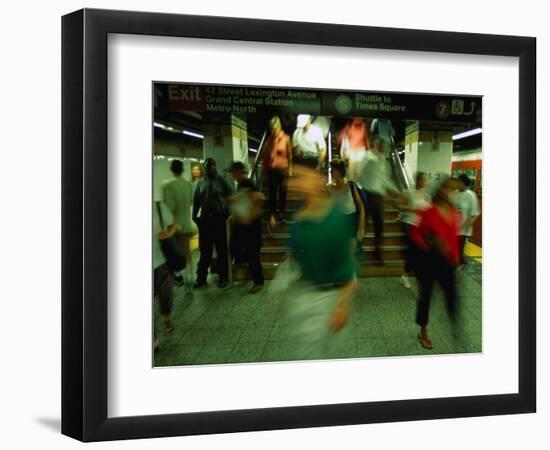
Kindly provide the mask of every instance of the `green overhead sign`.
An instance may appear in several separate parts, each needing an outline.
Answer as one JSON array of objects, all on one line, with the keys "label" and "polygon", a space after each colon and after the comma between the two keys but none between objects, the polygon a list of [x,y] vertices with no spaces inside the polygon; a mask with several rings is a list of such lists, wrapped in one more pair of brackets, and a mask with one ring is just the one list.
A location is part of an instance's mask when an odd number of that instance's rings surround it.
[{"label": "green overhead sign", "polygon": [[422,120],[460,122],[480,122],[482,99],[478,96],[463,96],[367,92],[274,88],[156,83],[155,88],[155,108],[177,111],[192,111],[202,113],[234,113],[257,114],[287,113],[292,114],[306,113],[314,115],[375,117],[393,119]]}]

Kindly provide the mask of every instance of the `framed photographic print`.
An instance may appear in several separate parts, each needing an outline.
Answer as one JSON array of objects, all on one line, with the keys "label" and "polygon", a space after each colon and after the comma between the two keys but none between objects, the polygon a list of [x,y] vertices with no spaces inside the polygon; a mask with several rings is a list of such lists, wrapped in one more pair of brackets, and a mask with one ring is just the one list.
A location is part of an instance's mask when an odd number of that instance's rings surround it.
[{"label": "framed photographic print", "polygon": [[63,185],[62,433],[84,441],[123,439],[536,412],[536,271],[535,38],[232,18],[83,9],[62,18]]}]

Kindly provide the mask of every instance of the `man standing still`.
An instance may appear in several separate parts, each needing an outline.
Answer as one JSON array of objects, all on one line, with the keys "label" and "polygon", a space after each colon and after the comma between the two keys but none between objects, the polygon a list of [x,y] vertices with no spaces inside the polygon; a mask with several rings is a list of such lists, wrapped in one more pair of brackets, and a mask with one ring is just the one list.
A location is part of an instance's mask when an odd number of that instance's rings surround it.
[{"label": "man standing still", "polygon": [[468,239],[472,234],[474,221],[475,222],[480,214],[479,201],[477,197],[477,194],[470,189],[471,182],[468,176],[464,174],[460,174],[457,179],[458,185],[458,191],[453,194],[452,199],[455,206],[460,212],[462,217],[462,221],[458,238],[460,257],[459,263],[461,267],[465,264],[464,255],[464,251],[465,245]]},{"label": "man standing still", "polygon": [[190,246],[190,239],[196,232],[196,227],[191,219],[191,210],[193,199],[193,186],[191,182],[182,177],[183,171],[183,163],[179,160],[173,160],[170,166],[170,170],[173,176],[171,179],[165,181],[162,186],[164,202],[172,214],[176,227],[176,237],[177,249],[181,256],[185,258],[186,265],[185,270],[175,274],[175,280],[179,285],[184,283],[189,287],[192,283],[192,264]]},{"label": "man standing still", "polygon": [[375,263],[381,265],[383,261],[381,249],[381,245],[383,236],[384,212],[384,197],[388,190],[395,192],[396,190],[388,175],[388,168],[385,156],[385,143],[383,139],[376,135],[373,140],[373,149],[366,154],[358,174],[358,180],[360,184],[366,192],[366,222],[372,216],[375,238]]},{"label": "man standing still", "polygon": [[199,241],[200,257],[197,270],[197,278],[194,285],[195,289],[206,286],[208,270],[211,264],[214,245],[217,255],[218,286],[223,289],[228,285],[227,275],[228,267],[226,229],[226,221],[228,217],[228,199],[232,192],[232,188],[226,180],[217,172],[215,159],[207,158],[205,162],[205,174],[199,181],[196,187],[194,196],[192,217],[199,229]]},{"label": "man standing still", "polygon": [[250,273],[254,284],[250,292],[252,294],[259,292],[263,288],[264,282],[263,269],[261,264],[260,255],[262,240],[261,218],[262,208],[265,198],[257,189],[254,183],[247,177],[244,164],[239,161],[234,161],[230,168],[231,175],[238,184],[237,192],[230,200],[233,222],[233,229],[231,243],[232,256],[236,259],[240,259],[248,263]]}]

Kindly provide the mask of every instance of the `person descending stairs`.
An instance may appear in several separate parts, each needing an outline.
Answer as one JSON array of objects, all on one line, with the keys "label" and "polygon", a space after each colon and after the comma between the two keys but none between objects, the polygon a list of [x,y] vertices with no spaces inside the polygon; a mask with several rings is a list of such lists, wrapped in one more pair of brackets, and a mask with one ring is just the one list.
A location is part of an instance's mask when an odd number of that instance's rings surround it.
[{"label": "person descending stairs", "polygon": [[[401,224],[398,220],[399,211],[396,206],[397,199],[384,198],[384,231],[381,248],[384,265],[375,265],[375,239],[373,222],[369,221],[366,226],[366,231],[358,258],[359,267],[358,272],[358,277],[389,276],[399,276],[403,271],[406,247]],[[265,279],[272,279],[278,267],[284,260],[288,251],[289,228],[294,223],[292,217],[300,207],[300,198],[298,194],[289,192],[287,196],[286,221],[282,222],[278,221],[273,226],[270,222],[270,212],[267,206],[265,210],[262,221],[262,243],[261,258]],[[235,279],[240,280],[248,278],[248,274],[245,268],[237,267],[235,271]]]},{"label": "person descending stairs", "polygon": [[[367,220],[365,232],[358,255],[358,277],[400,276],[404,269],[407,247],[402,225],[399,219],[400,210],[396,207],[400,202],[397,193],[387,194],[385,190],[377,199],[380,214],[376,218],[374,213],[367,214]],[[289,230],[293,223],[293,217],[300,207],[300,194],[295,192],[287,192],[286,197],[286,211],[274,220],[273,208],[266,204],[262,221],[262,239],[261,260],[266,280],[272,279],[279,265],[285,260],[288,250]],[[389,144],[379,136],[374,136],[372,143],[387,164],[387,154],[389,161],[390,178],[400,190],[406,189],[407,180],[402,165],[391,158],[398,158],[393,141]],[[242,280],[248,277],[247,271],[240,267],[236,267],[234,273],[235,280]],[[268,183],[258,183],[262,186],[262,190],[268,198]],[[372,174],[365,174],[373,178]]]}]

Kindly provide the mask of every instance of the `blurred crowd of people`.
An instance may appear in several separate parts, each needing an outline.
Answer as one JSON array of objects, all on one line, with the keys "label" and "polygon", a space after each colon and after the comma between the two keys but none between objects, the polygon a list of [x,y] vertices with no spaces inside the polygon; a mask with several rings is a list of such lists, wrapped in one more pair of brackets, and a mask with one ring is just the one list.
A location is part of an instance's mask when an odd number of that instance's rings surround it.
[{"label": "blurred crowd of people", "polygon": [[[262,246],[262,219],[266,207],[270,227],[286,222],[286,204],[289,191],[300,198],[300,206],[289,229],[288,257],[275,275],[270,294],[292,290],[291,320],[297,323],[296,330],[303,334],[298,340],[307,344],[297,350],[302,358],[326,349],[332,335],[344,327],[351,313],[351,297],[357,294],[357,255],[361,253],[368,223],[372,220],[374,235],[374,264],[383,265],[384,202],[388,196],[392,197],[400,210],[399,217],[407,245],[405,266],[400,281],[405,288],[411,288],[413,276],[417,281],[418,291],[416,322],[419,327],[418,339],[423,348],[432,349],[432,342],[427,328],[433,288],[436,282],[442,287],[448,312],[455,324],[460,311],[456,285],[460,280],[464,260],[464,248],[476,219],[480,213],[477,195],[469,189],[470,181],[464,174],[456,179],[445,176],[433,184],[423,172],[416,175],[413,189],[401,193],[393,184],[387,158],[394,132],[389,121],[375,120],[370,124],[361,118],[353,118],[344,126],[338,138],[340,156],[327,161],[327,134],[306,115],[299,115],[292,137],[284,131],[279,117],[270,118],[264,148],[260,149],[263,179],[267,189],[267,198],[249,176],[248,166],[240,161],[234,161],[227,170],[232,177],[231,181],[218,173],[215,159],[207,158],[202,166],[193,168],[193,182],[182,177],[183,163],[173,159],[170,169],[172,177],[163,183],[163,200],[154,206],[154,290],[160,301],[160,318],[165,332],[171,332],[172,285],[177,282],[189,290],[206,287],[208,271],[217,273],[218,287],[224,289],[228,284],[229,263],[246,264],[253,282],[251,293],[260,292],[265,284],[260,255]],[[200,260],[193,279],[190,239],[198,233]],[[212,267],[214,249],[217,263]]]}]

